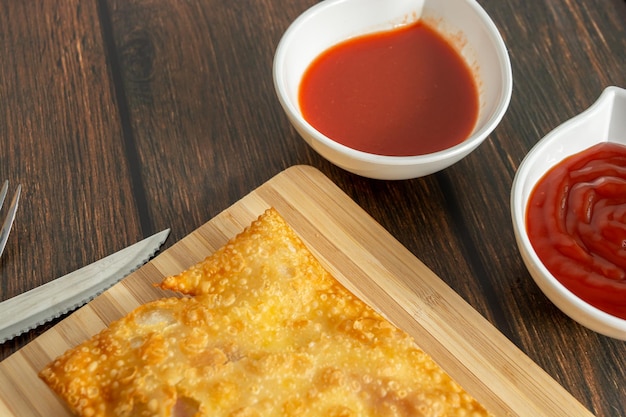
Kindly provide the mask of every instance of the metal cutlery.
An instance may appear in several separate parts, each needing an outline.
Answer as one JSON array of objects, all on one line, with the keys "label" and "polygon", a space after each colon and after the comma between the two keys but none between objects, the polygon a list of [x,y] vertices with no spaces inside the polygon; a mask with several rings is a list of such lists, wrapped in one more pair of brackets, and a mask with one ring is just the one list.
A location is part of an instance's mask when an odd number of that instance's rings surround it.
[{"label": "metal cutlery", "polygon": [[[18,206],[19,199],[21,194],[21,184],[18,184],[16,191],[9,206],[8,213],[0,230],[0,256],[2,255],[8,239],[15,217]],[[8,191],[9,182],[10,181],[6,180],[3,185],[2,189],[0,191],[0,210],[2,207]]]},{"label": "metal cutlery", "polygon": [[73,310],[85,304],[146,263],[159,249],[169,234],[169,228],[82,268],[21,294],[0,303],[0,344],[12,338]]}]

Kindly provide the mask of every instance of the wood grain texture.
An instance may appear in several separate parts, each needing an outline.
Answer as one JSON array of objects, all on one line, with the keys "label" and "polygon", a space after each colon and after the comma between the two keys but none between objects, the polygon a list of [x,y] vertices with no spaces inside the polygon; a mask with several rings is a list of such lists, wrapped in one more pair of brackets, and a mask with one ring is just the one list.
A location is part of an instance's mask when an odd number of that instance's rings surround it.
[{"label": "wood grain texture", "polygon": [[[3,258],[2,277],[19,276],[27,277],[26,286],[36,286],[97,259],[93,254],[110,248],[106,230],[110,224],[119,223],[119,243],[139,238],[138,228],[124,221],[120,213],[133,213],[134,207],[131,190],[123,179],[129,175],[129,168],[124,157],[120,127],[115,113],[116,102],[109,89],[103,88],[109,76],[95,5],[72,0],[61,2],[3,2],[0,6],[0,52],[3,64],[0,68],[0,112],[3,116],[0,131],[1,178],[9,180],[12,186],[22,183],[23,193],[13,241]],[[2,299],[24,291],[21,281],[2,279]],[[77,239],[66,235],[68,230],[89,238]],[[23,262],[27,258],[31,260],[28,268]]]},{"label": "wood grain texture", "polygon": [[[530,148],[555,126],[591,105],[607,85],[626,87],[626,2],[622,0],[479,0],[502,33],[512,60],[514,87],[511,104],[503,120],[487,141],[467,158],[437,174],[409,181],[378,181],[357,177],[329,164],[308,147],[290,126],[276,99],[270,74],[274,48],[291,21],[318,0],[63,0],[0,0],[0,179],[24,184],[23,200],[8,246],[0,261],[0,299],[4,299],[76,269],[165,228],[173,229],[169,242],[178,241],[278,173],[291,165],[308,164],[319,169],[519,348],[597,416],[626,417],[626,344],[591,332],[562,314],[537,288],[520,259],[514,240],[509,213],[509,190],[518,165]],[[52,323],[0,346],[0,359],[6,358],[57,323]]]},{"label": "wood grain texture", "polygon": [[5,411],[7,416],[56,416],[69,415],[64,407],[35,375],[50,360],[99,331],[111,321],[123,315],[146,301],[172,294],[153,288],[161,279],[205,258],[248,225],[266,209],[273,206],[277,209],[328,269],[346,286],[412,335],[425,350],[460,383],[497,415],[536,416],[591,415],[588,411],[490,324],[320,172],[311,167],[295,166],[278,175],[157,257],[147,265],[4,361],[0,365],[0,411]]}]

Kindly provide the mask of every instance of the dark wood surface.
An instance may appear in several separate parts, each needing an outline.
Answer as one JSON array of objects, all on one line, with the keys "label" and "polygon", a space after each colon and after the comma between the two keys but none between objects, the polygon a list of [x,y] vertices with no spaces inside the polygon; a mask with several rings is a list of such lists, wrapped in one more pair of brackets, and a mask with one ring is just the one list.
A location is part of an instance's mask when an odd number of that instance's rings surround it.
[{"label": "dark wood surface", "polygon": [[[166,248],[284,169],[295,164],[311,164],[322,171],[511,340],[597,416],[626,416],[626,343],[593,333],[566,317],[540,292],[525,269],[514,241],[509,208],[510,187],[518,165],[532,146],[555,126],[590,106],[608,85],[626,86],[626,3],[622,0],[481,0],[507,42],[513,67],[514,89],[509,110],[495,132],[472,155],[440,173],[408,181],[376,181],[355,176],[329,164],[308,147],[292,129],[275,96],[271,74],[274,49],[286,27],[315,0],[88,0],[1,0],[0,9],[0,180],[9,179],[11,194],[18,182],[24,187],[18,217],[0,264],[0,299],[5,299],[72,271],[167,227],[172,229]],[[0,360],[29,342],[53,323],[0,345]]]}]

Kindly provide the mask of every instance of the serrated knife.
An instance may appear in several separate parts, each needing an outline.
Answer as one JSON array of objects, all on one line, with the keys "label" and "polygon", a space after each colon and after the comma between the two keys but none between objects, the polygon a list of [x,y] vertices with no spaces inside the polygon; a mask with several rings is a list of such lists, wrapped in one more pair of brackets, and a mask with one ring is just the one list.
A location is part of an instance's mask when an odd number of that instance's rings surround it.
[{"label": "serrated knife", "polygon": [[171,230],[166,229],[141,241],[80,269],[4,301],[0,303],[0,344],[75,309],[85,304],[115,284],[147,262],[158,250],[165,241]]}]

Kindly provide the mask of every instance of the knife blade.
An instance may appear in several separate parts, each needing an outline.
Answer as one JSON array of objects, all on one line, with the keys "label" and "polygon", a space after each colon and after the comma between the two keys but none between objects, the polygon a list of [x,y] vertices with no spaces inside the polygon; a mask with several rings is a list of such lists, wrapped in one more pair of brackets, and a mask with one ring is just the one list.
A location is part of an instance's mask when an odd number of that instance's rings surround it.
[{"label": "knife blade", "polygon": [[73,310],[87,303],[144,264],[154,255],[165,241],[171,229],[166,229],[89,265],[35,288],[4,301],[0,303],[0,344]]}]

